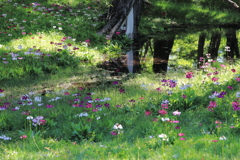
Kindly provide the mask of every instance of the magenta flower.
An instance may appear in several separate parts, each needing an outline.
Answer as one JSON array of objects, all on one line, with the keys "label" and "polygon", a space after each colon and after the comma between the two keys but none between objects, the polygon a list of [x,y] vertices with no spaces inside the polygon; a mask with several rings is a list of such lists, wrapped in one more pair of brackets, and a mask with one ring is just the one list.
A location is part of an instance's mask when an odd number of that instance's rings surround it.
[{"label": "magenta flower", "polygon": [[86,40],[84,41],[88,43],[91,41],[88,39]]},{"label": "magenta flower", "polygon": [[159,110],[158,113],[162,115],[168,114],[167,113],[167,111],[165,110]]},{"label": "magenta flower", "polygon": [[4,92],[4,90],[0,89],[0,92]]},{"label": "magenta flower", "polygon": [[236,72],[236,70],[235,69],[231,69],[232,72]]},{"label": "magenta flower", "polygon": [[179,133],[178,136],[185,136],[185,134],[183,133]]},{"label": "magenta flower", "polygon": [[187,72],[186,74],[186,78],[191,79],[193,76],[193,72]]},{"label": "magenta flower", "polygon": [[218,140],[212,140],[212,142],[218,142]]},{"label": "magenta flower", "polygon": [[234,87],[228,86],[227,88],[232,90],[233,88]]},{"label": "magenta flower", "polygon": [[125,90],[121,88],[119,90],[120,93],[125,93]]},{"label": "magenta flower", "polygon": [[186,95],[182,95],[182,96],[185,100],[187,97]]},{"label": "magenta flower", "polygon": [[117,135],[118,133],[114,131],[112,131],[111,134],[113,135]]},{"label": "magenta flower", "polygon": [[19,138],[22,139],[28,138],[27,137],[27,135],[23,135]]},{"label": "magenta flower", "polygon": [[55,106],[51,105],[47,104],[49,105],[46,105],[46,108],[53,108]]},{"label": "magenta flower", "polygon": [[120,35],[122,33],[120,32],[116,32],[116,35]]},{"label": "magenta flower", "polygon": [[150,111],[145,111],[145,114],[146,116],[151,115],[152,112]]},{"label": "magenta flower", "polygon": [[218,81],[219,78],[215,77],[213,77],[212,80],[213,81],[215,82]]},{"label": "magenta flower", "polygon": [[220,64],[220,66],[224,68],[225,67],[227,66],[223,64]]},{"label": "magenta flower", "polygon": [[180,140],[186,140],[186,138],[182,138],[181,136]]}]

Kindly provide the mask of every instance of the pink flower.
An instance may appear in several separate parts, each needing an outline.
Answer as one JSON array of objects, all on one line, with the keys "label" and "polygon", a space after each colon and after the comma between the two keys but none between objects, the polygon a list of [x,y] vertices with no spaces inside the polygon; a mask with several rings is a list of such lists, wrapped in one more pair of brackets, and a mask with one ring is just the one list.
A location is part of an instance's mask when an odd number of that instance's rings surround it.
[{"label": "pink flower", "polygon": [[215,77],[213,77],[212,80],[213,81],[215,82],[218,81],[219,78]]},{"label": "pink flower", "polygon": [[212,142],[218,142],[218,140],[212,140]]},{"label": "pink flower", "polygon": [[120,32],[116,32],[116,35],[120,35],[122,33]]},{"label": "pink flower", "polygon": [[149,111],[145,111],[145,115],[147,116],[151,114],[153,112]]},{"label": "pink flower", "polygon": [[182,113],[177,110],[173,112],[173,115],[180,115]]},{"label": "pink flower", "polygon": [[178,136],[185,136],[185,134],[183,133],[179,133]]},{"label": "pink flower", "polygon": [[238,82],[240,82],[240,77],[237,77],[236,80]]},{"label": "pink flower", "polygon": [[180,126],[176,126],[175,129],[180,129]]},{"label": "pink flower", "polygon": [[70,93],[69,92],[65,92],[64,95],[69,95]]},{"label": "pink flower", "polygon": [[230,86],[226,87],[229,89],[233,89],[234,88]]},{"label": "pink flower", "polygon": [[22,32],[23,35],[27,34],[25,33],[27,32]]},{"label": "pink flower", "polygon": [[223,64],[220,64],[220,66],[224,68],[225,67],[227,66]]},{"label": "pink flower", "polygon": [[187,97],[186,95],[182,95],[182,96],[185,100]]},{"label": "pink flower", "polygon": [[187,72],[186,74],[186,78],[191,79],[193,76],[193,72]]},{"label": "pink flower", "polygon": [[162,115],[168,114],[167,113],[167,111],[165,110],[159,110],[158,113]]},{"label": "pink flower", "polygon": [[181,136],[180,140],[186,140],[186,138],[182,138]]},{"label": "pink flower", "polygon": [[118,133],[114,131],[112,131],[111,134],[113,135],[117,135]]},{"label": "pink flower", "polygon": [[22,135],[20,138],[20,139],[24,139],[28,137],[26,135]]},{"label": "pink flower", "polygon": [[235,69],[231,69],[232,72],[236,72],[236,70]]},{"label": "pink flower", "polygon": [[84,41],[88,43],[91,41],[88,39],[86,40]]}]

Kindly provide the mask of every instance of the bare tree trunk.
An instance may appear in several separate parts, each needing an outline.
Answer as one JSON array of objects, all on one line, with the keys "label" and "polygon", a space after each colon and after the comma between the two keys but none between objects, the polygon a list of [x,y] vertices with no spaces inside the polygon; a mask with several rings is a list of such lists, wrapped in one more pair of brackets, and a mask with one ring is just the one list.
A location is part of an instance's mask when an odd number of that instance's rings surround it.
[{"label": "bare tree trunk", "polygon": [[[200,60],[200,57],[203,57],[204,49],[205,40],[206,36],[206,33],[201,33],[199,37],[198,46],[198,55],[197,59],[198,57],[197,62],[201,61]],[[199,63],[197,63],[198,68],[201,64]]]},{"label": "bare tree trunk", "polygon": [[[132,34],[136,35],[141,13],[141,9],[143,2],[143,0],[114,0],[112,3],[112,7],[109,8],[109,10],[107,18],[107,24],[97,33],[100,35],[105,34],[103,33],[108,33],[110,38],[115,34],[118,29],[119,29],[126,19],[132,8],[133,6],[134,12],[134,33]],[[134,35],[134,37],[133,40],[135,37]]]},{"label": "bare tree trunk", "polygon": [[154,50],[153,59],[154,57],[153,71],[156,73],[163,73],[167,72],[167,71],[169,56],[171,52],[174,42],[175,36],[173,36],[173,37],[167,40],[154,40]]},{"label": "bare tree trunk", "polygon": [[234,58],[234,55],[236,55],[236,58],[239,58],[239,54],[238,41],[236,35],[236,30],[229,30],[226,34],[227,40],[227,44],[226,44],[229,48],[230,46],[230,52],[227,52],[228,56],[227,54],[227,58]]},{"label": "bare tree trunk", "polygon": [[211,58],[215,60],[217,59],[218,55],[218,51],[220,44],[221,38],[221,34],[217,32],[216,32],[212,34],[211,41],[209,46],[208,53],[212,54],[211,55]]}]

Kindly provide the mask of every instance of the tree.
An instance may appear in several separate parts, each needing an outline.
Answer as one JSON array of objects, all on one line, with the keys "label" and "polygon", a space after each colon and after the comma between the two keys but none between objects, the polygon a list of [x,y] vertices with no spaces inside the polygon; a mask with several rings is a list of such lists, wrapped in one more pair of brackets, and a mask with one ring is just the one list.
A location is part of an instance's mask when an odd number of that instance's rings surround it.
[{"label": "tree", "polygon": [[[124,29],[127,33],[130,28],[128,28],[128,27],[130,23],[133,24],[132,32],[131,34],[133,35],[129,35],[130,38],[135,39],[136,39],[137,33],[137,29],[138,27],[141,14],[141,9],[143,2],[143,0],[113,0],[112,5],[109,9],[106,19],[107,21],[106,25],[97,33],[100,35],[107,33],[111,39],[113,35],[122,27],[121,29],[124,31]],[[133,19],[126,19],[131,15],[129,14],[133,14]]]}]

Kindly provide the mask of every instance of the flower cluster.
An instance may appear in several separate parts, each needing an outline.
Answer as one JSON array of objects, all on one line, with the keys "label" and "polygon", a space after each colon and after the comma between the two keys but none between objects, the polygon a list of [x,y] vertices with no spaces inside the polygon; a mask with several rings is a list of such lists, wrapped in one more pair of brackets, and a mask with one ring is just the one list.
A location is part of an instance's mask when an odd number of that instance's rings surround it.
[{"label": "flower cluster", "polygon": [[234,110],[240,110],[240,102],[236,101],[232,102],[233,111]]},{"label": "flower cluster", "polygon": [[172,88],[176,87],[177,83],[177,81],[176,80],[172,80],[168,79],[170,80],[163,79],[162,81],[161,79],[162,85],[163,86],[167,86],[171,88]]},{"label": "flower cluster", "polygon": [[45,121],[43,116],[37,116],[36,118],[32,119],[33,125],[35,126],[39,125],[43,125],[46,124],[46,119]]},{"label": "flower cluster", "polygon": [[117,135],[123,133],[123,128],[121,124],[117,123],[113,126],[113,131],[110,133],[113,135]]},{"label": "flower cluster", "polygon": [[220,98],[224,98],[224,95],[226,95],[226,93],[227,92],[223,91],[219,93],[215,91],[214,91],[211,93],[213,94],[208,97],[211,98],[216,98],[216,97]]}]

